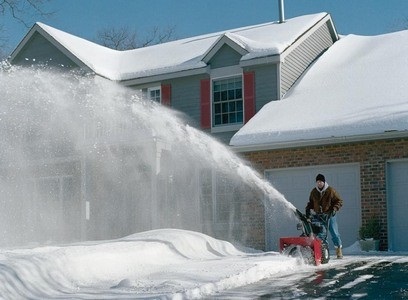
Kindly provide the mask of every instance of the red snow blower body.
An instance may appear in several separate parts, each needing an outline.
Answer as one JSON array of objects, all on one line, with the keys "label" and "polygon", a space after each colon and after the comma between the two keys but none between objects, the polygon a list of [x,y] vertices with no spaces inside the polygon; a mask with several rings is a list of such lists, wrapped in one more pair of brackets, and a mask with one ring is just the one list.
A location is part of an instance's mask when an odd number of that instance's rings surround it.
[{"label": "red snow blower body", "polygon": [[298,229],[302,230],[301,236],[297,237],[281,237],[279,243],[280,247],[280,251],[282,254],[302,259],[305,263],[317,265],[328,263],[330,258],[327,239],[329,221],[330,215],[325,214],[313,215],[309,218],[297,209],[296,209],[295,214],[301,222],[298,225]]}]

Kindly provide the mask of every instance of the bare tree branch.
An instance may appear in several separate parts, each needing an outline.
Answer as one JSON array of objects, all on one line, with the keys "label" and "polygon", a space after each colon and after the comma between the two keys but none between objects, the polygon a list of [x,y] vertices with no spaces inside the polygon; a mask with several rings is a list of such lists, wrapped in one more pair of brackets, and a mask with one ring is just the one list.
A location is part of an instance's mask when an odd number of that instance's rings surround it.
[{"label": "bare tree branch", "polygon": [[[8,39],[6,36],[0,35],[0,61],[6,58],[6,54],[4,49],[6,49],[6,46]],[[3,32],[3,25],[0,24],[0,32]]]},{"label": "bare tree branch", "polygon": [[166,28],[161,30],[156,26],[155,26],[145,38],[140,47],[144,47],[156,44],[159,44],[167,42],[173,40],[175,35],[175,26],[170,26]]},{"label": "bare tree branch", "polygon": [[146,34],[143,38],[139,39],[139,36],[136,30],[132,30],[125,26],[119,28],[111,27],[100,30],[97,34],[97,42],[104,46],[117,50],[127,50],[139,48],[162,43],[170,41],[175,39],[175,26],[170,26],[162,30],[156,26],[146,33]]},{"label": "bare tree branch", "polygon": [[32,18],[36,16],[48,16],[52,14],[52,12],[46,12],[43,8],[46,2],[48,2],[51,0],[0,0],[0,14],[4,15],[9,14],[15,19],[21,23],[27,28],[31,27],[32,23]]},{"label": "bare tree branch", "polygon": [[137,37],[136,32],[132,32],[127,26],[119,28],[108,28],[98,31],[97,36],[97,40],[103,45],[110,48],[118,50],[127,50],[137,48]]},{"label": "bare tree branch", "polygon": [[[34,22],[38,17],[47,17],[54,13],[45,10],[45,4],[53,0],[0,0],[0,16],[10,16],[17,22],[21,24],[26,28],[30,28]],[[0,59],[4,59],[6,55],[5,52],[8,51],[8,45],[9,37],[6,36],[7,30],[6,26],[0,26]]]}]

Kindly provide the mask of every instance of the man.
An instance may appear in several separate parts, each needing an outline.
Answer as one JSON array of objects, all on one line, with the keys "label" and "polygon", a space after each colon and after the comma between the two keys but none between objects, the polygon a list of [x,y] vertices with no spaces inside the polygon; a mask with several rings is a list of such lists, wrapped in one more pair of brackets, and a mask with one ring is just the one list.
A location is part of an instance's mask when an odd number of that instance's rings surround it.
[{"label": "man", "polygon": [[329,231],[331,235],[336,251],[337,258],[343,258],[342,249],[342,244],[338,228],[336,216],[337,211],[342,207],[343,201],[338,194],[335,189],[329,186],[325,179],[324,175],[318,174],[316,177],[316,187],[312,189],[310,193],[309,200],[306,207],[306,216],[310,217],[311,209],[317,214],[330,214],[331,216],[329,220]]}]

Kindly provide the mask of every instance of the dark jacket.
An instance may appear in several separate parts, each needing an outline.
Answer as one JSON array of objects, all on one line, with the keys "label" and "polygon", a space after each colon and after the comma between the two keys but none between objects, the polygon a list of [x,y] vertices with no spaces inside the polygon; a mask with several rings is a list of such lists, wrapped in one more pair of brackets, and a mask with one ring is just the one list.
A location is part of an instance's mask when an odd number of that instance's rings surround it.
[{"label": "dark jacket", "polygon": [[316,213],[327,213],[337,211],[342,207],[343,201],[338,194],[335,189],[331,187],[326,183],[321,192],[317,187],[312,190],[309,197],[309,201],[306,207],[306,214],[309,214],[312,208]]}]

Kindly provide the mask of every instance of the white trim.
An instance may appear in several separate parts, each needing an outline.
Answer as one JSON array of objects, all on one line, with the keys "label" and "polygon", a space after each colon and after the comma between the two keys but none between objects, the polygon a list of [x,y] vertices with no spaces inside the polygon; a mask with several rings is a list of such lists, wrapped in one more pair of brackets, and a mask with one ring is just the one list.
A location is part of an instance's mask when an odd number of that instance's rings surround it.
[{"label": "white trim", "polygon": [[246,67],[250,67],[258,65],[272,64],[281,62],[284,60],[282,59],[280,54],[275,54],[277,55],[273,55],[264,57],[254,58],[255,59],[242,60],[239,62],[239,66],[243,68]]},{"label": "white trim", "polygon": [[[147,90],[147,99],[155,102],[161,103],[162,101],[162,96],[161,85],[156,85],[154,86],[148,87]],[[158,102],[157,99],[152,99],[150,94],[152,90],[153,91],[157,91],[157,89],[160,93],[160,98]]]},{"label": "white trim", "polygon": [[278,63],[276,68],[277,72],[277,95],[276,93],[277,100],[281,100],[282,98],[282,80],[281,76],[282,70],[282,62]]},{"label": "white trim", "polygon": [[222,125],[216,126],[211,128],[211,133],[219,133],[223,132],[236,131],[240,129],[245,124],[235,124],[231,125]]},{"label": "white trim", "polygon": [[230,148],[237,152],[244,152],[261,151],[279,149],[285,149],[301,147],[316,146],[338,144],[369,141],[389,139],[396,138],[404,138],[408,137],[408,130],[405,131],[389,132],[377,134],[364,135],[346,136],[325,138],[319,139],[301,140],[291,141],[277,142],[262,144],[257,144],[240,146],[236,146],[230,145]]},{"label": "white trim", "polygon": [[160,82],[166,80],[179,78],[192,76],[204,74],[209,74],[210,72],[210,67],[208,66],[204,66],[206,67],[202,67],[194,69],[178,71],[179,72],[166,73],[137,78],[120,81],[119,82],[125,86],[129,86],[147,84],[152,84],[150,83],[155,82],[159,81]]},{"label": "white trim", "polygon": [[[225,132],[238,131],[244,124],[245,111],[244,98],[244,86],[243,69],[238,66],[228,66],[230,67],[219,68],[211,70],[210,83],[210,116],[211,128],[210,133],[220,133]],[[213,107],[214,103],[213,98],[213,82],[219,80],[223,80],[231,78],[235,78],[237,77],[241,77],[242,83],[242,91],[243,113],[243,119],[242,123],[223,125],[213,126]]]},{"label": "white trim", "polygon": [[216,40],[213,45],[211,45],[205,53],[204,53],[202,61],[206,63],[208,63],[216,54],[222,47],[223,45],[227,45],[242,56],[248,53],[248,51],[239,45],[229,37],[226,34],[228,33],[225,33]]},{"label": "white trim", "polygon": [[31,39],[36,32],[42,36],[74,63],[80,68],[84,68],[92,71],[96,73],[92,68],[77,57],[74,53],[69,50],[62,44],[46,31],[42,27],[36,23],[30,30],[19,44],[11,54],[9,60],[10,62],[14,62],[13,61]]},{"label": "white trim", "polygon": [[[331,20],[330,15],[326,14],[322,19],[312,26],[306,31],[301,35],[298,38],[298,39],[284,50],[282,51],[281,56],[281,61],[284,62],[286,56],[287,56],[294,50],[302,43],[319,29],[325,23],[329,20]],[[338,40],[338,35],[337,38]]]},{"label": "white trim", "polygon": [[220,80],[235,77],[239,76],[243,76],[243,69],[239,66],[235,65],[237,66],[232,66],[214,69],[211,70],[211,72],[210,77],[211,81],[216,80]]}]

